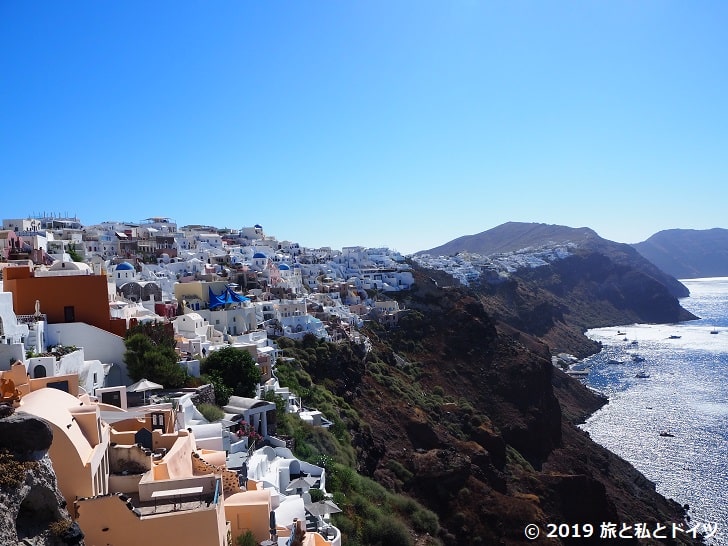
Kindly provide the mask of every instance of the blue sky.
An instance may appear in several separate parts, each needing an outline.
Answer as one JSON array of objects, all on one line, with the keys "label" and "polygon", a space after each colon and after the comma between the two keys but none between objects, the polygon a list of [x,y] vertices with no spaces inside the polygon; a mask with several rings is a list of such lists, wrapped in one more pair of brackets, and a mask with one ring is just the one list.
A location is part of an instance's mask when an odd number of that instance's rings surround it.
[{"label": "blue sky", "polygon": [[187,2],[52,2],[1,0],[0,17],[0,218],[17,218],[43,211],[78,215],[85,225],[107,220],[137,221],[153,216],[169,216],[181,225],[199,223],[231,228],[261,224],[268,234],[310,246],[388,246],[407,253],[434,247],[460,236],[482,232],[510,220],[590,227],[609,240],[636,243],[663,229],[727,227],[728,174],[728,4],[721,1],[435,1]]}]

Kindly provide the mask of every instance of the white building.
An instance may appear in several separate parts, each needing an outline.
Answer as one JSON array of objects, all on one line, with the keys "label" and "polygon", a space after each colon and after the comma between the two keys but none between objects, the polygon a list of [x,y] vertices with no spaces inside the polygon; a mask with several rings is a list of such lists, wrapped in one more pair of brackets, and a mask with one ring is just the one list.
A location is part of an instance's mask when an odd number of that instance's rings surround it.
[{"label": "white building", "polygon": [[[14,312],[12,297],[12,293],[8,292],[0,291],[0,370],[10,370],[10,364],[16,361],[25,362],[25,343],[29,336],[31,329],[27,321],[20,322]],[[43,332],[42,321],[41,324],[36,331]],[[42,333],[39,336],[42,341]],[[32,323],[36,321],[29,321]]]}]

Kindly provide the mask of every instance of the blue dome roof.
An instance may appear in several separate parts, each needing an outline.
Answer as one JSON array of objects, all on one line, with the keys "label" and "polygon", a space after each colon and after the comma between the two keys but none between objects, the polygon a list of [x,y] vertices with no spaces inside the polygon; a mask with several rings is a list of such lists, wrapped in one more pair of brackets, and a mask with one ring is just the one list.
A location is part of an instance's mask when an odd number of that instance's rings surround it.
[{"label": "blue dome roof", "polygon": [[279,270],[290,270],[290,268],[287,264],[283,263],[282,262],[279,266]]},{"label": "blue dome roof", "polygon": [[266,258],[265,254],[264,254],[260,252],[256,252],[253,256],[254,259],[259,258]]},{"label": "blue dome roof", "polygon": [[127,262],[123,262],[119,264],[118,264],[115,269],[118,270],[134,270],[134,266]]}]

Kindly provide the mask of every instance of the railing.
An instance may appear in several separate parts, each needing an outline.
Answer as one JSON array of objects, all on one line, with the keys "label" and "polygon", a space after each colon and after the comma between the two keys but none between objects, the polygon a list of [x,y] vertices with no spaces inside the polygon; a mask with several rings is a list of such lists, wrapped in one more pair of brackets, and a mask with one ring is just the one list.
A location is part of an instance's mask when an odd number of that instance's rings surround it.
[{"label": "railing", "polygon": [[215,484],[215,489],[213,499],[213,504],[217,505],[219,501],[219,497],[221,486],[221,481],[220,479],[216,479]]},{"label": "railing", "polygon": [[16,315],[18,325],[19,324],[32,324],[39,321],[47,322],[47,315],[43,314],[36,315],[35,314],[31,315]]}]

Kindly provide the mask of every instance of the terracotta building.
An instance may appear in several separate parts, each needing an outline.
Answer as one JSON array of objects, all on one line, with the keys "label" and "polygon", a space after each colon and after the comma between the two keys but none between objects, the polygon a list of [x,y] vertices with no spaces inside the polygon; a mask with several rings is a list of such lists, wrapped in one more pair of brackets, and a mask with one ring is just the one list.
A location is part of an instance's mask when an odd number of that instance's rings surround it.
[{"label": "terracotta building", "polygon": [[17,315],[33,315],[36,310],[36,301],[50,323],[65,323],[82,322],[116,334],[123,336],[126,330],[126,323],[118,324],[110,318],[108,280],[106,275],[94,274],[86,265],[73,262],[61,262],[51,271],[40,274],[27,267],[9,267],[4,270],[4,290],[13,294],[13,307]]}]

